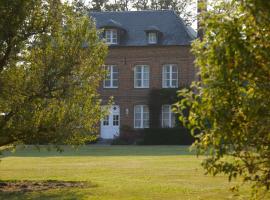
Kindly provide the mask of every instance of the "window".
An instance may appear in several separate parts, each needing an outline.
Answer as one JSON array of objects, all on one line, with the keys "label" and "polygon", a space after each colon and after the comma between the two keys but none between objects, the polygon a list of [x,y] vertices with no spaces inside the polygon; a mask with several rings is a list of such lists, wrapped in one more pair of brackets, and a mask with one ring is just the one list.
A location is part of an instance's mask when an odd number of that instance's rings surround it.
[{"label": "window", "polygon": [[136,105],[134,108],[134,128],[149,128],[149,111],[148,106],[144,105]]},{"label": "window", "polygon": [[135,67],[134,72],[134,87],[137,88],[149,88],[149,66],[145,65],[139,65]]},{"label": "window", "polygon": [[109,116],[108,115],[104,117],[103,122],[103,126],[109,126]]},{"label": "window", "polygon": [[178,86],[178,70],[177,65],[167,64],[169,65],[164,65],[163,68],[163,73],[162,77],[163,81],[163,88],[177,88]]},{"label": "window", "polygon": [[119,115],[113,115],[113,126],[119,126]]},{"label": "window", "polygon": [[116,44],[118,43],[117,38],[117,30],[115,29],[108,29],[106,30],[105,31],[105,42],[108,44]]},{"label": "window", "polygon": [[168,127],[166,128],[171,128],[175,126],[175,115],[172,111],[172,106],[170,105],[163,105],[162,108],[162,127],[164,128]]},{"label": "window", "polygon": [[107,74],[103,84],[104,88],[118,88],[118,67],[113,65],[109,65],[111,66],[106,66]]},{"label": "window", "polygon": [[157,33],[153,32],[149,32],[148,35],[148,43],[151,44],[157,44]]}]

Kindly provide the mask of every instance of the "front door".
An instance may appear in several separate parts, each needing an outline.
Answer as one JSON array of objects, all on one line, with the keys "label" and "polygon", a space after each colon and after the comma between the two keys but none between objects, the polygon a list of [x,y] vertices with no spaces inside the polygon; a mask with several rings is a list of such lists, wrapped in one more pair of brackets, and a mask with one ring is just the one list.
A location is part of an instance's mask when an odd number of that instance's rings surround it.
[{"label": "front door", "polygon": [[101,138],[106,139],[112,139],[118,136],[119,136],[120,118],[120,109],[118,105],[114,105],[109,109],[109,113],[101,122]]}]

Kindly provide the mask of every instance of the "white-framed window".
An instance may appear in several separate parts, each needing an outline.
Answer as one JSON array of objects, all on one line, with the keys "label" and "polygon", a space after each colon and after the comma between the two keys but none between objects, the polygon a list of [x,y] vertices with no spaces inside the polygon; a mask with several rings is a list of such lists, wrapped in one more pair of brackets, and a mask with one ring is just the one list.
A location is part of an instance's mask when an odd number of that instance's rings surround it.
[{"label": "white-framed window", "polygon": [[148,35],[148,43],[151,44],[157,44],[157,33],[155,32],[149,32]]},{"label": "white-framed window", "polygon": [[134,72],[134,87],[137,88],[149,88],[149,66],[147,65],[137,65],[136,67],[135,65]]},{"label": "white-framed window", "polygon": [[167,64],[163,66],[162,79],[162,84],[163,88],[177,88],[178,86],[178,69],[177,65],[173,64]]},{"label": "white-framed window", "polygon": [[118,67],[114,65],[107,65],[109,66],[105,66],[107,73],[105,79],[103,83],[103,87],[106,88],[118,88]]},{"label": "white-framed window", "polygon": [[175,115],[172,111],[172,106],[170,105],[162,105],[162,127],[165,128],[170,128],[175,127]]},{"label": "white-framed window", "polygon": [[110,116],[106,115],[103,120],[103,126],[109,126],[109,117]]},{"label": "white-framed window", "polygon": [[117,30],[115,29],[106,29],[105,32],[105,42],[108,44],[118,44]]},{"label": "white-framed window", "polygon": [[134,128],[149,128],[149,109],[147,105],[135,105],[134,108]]},{"label": "white-framed window", "polygon": [[119,115],[113,115],[113,126],[119,126]]}]

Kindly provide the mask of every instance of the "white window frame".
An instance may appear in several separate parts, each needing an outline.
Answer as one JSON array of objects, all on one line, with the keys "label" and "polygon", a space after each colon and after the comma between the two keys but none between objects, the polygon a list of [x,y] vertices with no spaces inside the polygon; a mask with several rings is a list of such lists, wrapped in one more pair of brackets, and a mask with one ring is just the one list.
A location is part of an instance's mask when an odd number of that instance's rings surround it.
[{"label": "white window frame", "polygon": [[[165,88],[178,88],[178,66],[175,64],[165,64],[167,65],[163,65],[162,74],[162,87]],[[174,67],[176,70],[176,75],[176,79],[173,79],[173,73],[175,73],[175,72],[173,72]],[[167,71],[168,67],[169,69],[169,79],[166,77]],[[173,85],[173,81],[176,81],[176,85]],[[169,80],[169,85],[167,85],[167,81]]]},{"label": "white window frame", "polygon": [[[149,84],[150,80],[150,67],[147,65],[136,65],[134,68],[134,88],[149,88],[150,82]],[[137,79],[138,69],[142,69],[140,71],[141,76],[140,74],[140,79]],[[140,80],[140,85],[136,84],[138,83],[138,80]],[[145,74],[145,70],[146,68],[147,72]]]},{"label": "white window frame", "polygon": [[[118,88],[119,80],[119,71],[117,66],[115,65],[106,65],[105,67],[107,71],[107,73],[108,73],[103,81],[103,87],[106,88]],[[110,81],[110,85],[108,86],[105,85],[105,82],[109,80]],[[116,80],[117,81],[117,85],[114,85],[114,81]],[[114,77],[115,74],[117,74],[117,78]]]},{"label": "white window frame", "polygon": [[[145,128],[149,128],[149,109],[147,105],[135,105],[134,108],[134,128],[140,129]],[[136,113],[137,109],[139,109],[139,113],[140,117],[139,119],[136,119]],[[139,125],[136,124],[136,120],[139,120]],[[146,118],[145,116],[146,114]]]},{"label": "white window frame", "polygon": [[105,33],[105,40],[106,44],[112,45],[113,44],[118,44],[118,33],[116,29],[106,29],[104,35]]},{"label": "white window frame", "polygon": [[[171,128],[175,127],[175,115],[172,111],[172,105],[171,105],[165,104],[167,105],[162,105],[162,127],[165,128]],[[167,124],[165,121],[165,120],[169,122]],[[169,118],[165,118],[166,115]]]},{"label": "white window frame", "polygon": [[148,44],[157,44],[158,37],[157,39],[157,33],[155,32],[149,32],[148,35]]}]

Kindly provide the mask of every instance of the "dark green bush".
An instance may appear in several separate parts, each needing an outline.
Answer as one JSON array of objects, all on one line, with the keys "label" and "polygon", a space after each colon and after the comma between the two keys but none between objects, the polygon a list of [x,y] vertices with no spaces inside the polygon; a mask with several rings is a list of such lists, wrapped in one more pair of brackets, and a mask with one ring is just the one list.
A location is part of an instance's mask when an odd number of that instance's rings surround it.
[{"label": "dark green bush", "polygon": [[145,145],[190,145],[194,142],[194,138],[193,138],[190,133],[187,129],[180,127],[176,127],[178,128],[150,128],[141,130],[139,136],[140,134],[140,144]]}]

